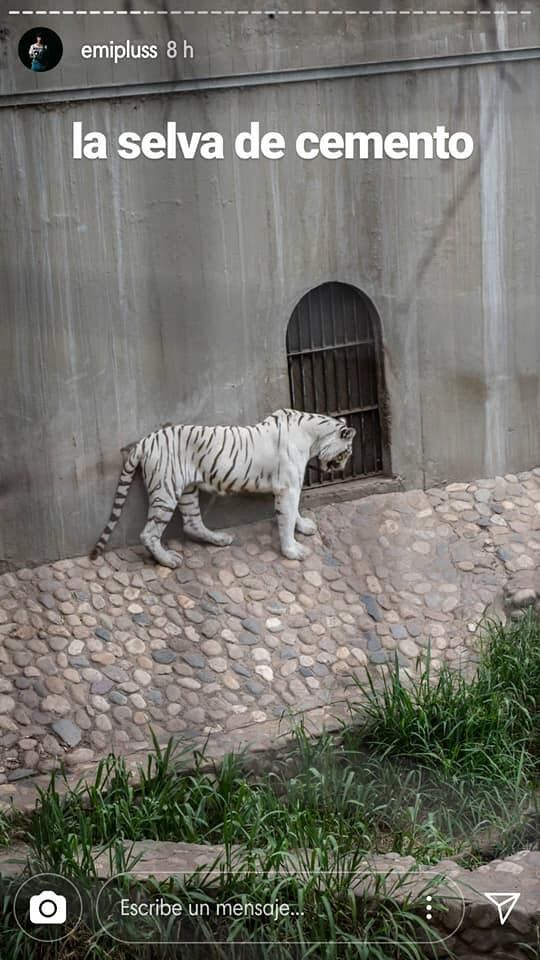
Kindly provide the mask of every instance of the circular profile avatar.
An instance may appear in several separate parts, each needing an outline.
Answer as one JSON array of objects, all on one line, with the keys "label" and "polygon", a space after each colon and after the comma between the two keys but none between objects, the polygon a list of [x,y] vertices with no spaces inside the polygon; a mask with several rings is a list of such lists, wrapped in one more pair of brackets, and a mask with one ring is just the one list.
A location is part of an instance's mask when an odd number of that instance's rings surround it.
[{"label": "circular profile avatar", "polygon": [[46,72],[57,66],[63,54],[63,47],[60,37],[53,31],[48,28],[36,28],[25,33],[20,40],[18,50],[20,59],[25,66],[34,72]]}]

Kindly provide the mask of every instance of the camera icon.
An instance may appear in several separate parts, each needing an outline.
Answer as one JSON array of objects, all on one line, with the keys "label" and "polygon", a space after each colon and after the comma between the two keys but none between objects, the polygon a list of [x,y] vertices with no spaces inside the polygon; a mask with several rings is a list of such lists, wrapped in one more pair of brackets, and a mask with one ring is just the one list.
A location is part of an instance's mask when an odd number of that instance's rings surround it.
[{"label": "camera icon", "polygon": [[58,894],[50,890],[45,890],[31,897],[29,903],[29,918],[31,923],[36,925],[51,924],[57,925],[66,923],[67,904],[66,897]]}]

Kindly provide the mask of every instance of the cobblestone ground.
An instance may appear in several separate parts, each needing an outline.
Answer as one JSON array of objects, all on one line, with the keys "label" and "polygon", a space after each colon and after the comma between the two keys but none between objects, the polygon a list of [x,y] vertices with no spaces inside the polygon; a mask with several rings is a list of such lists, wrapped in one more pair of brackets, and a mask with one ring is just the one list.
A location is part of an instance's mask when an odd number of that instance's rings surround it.
[{"label": "cobblestone ground", "polygon": [[312,549],[306,561],[287,561],[278,553],[276,529],[268,522],[236,528],[236,542],[227,549],[189,543],[180,546],[185,562],[176,572],[156,565],[139,548],[114,551],[94,563],[83,557],[0,575],[0,784],[54,769],[61,759],[74,769],[111,750],[128,753],[148,747],[151,727],[160,740],[173,734],[185,739],[252,726],[289,712],[358,697],[353,678],[365,679],[365,667],[377,673],[397,654],[402,665],[411,667],[430,644],[435,668],[445,660],[458,667],[470,659],[476,628],[486,609],[510,599],[517,606],[539,603],[538,563],[540,556],[540,468],[528,473],[431,490],[379,495],[315,509],[320,534],[300,539]]}]

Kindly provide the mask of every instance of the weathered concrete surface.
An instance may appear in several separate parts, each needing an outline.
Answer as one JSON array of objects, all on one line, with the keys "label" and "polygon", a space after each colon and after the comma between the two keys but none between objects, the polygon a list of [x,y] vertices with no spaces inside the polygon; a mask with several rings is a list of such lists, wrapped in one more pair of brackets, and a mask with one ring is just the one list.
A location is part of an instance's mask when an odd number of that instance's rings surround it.
[{"label": "weathered concrete surface", "polygon": [[[540,60],[234,90],[0,111],[3,169],[11,179],[3,197],[0,375],[1,487],[0,562],[4,568],[80,554],[92,546],[108,515],[120,463],[119,448],[166,420],[182,422],[253,422],[289,401],[284,335],[293,307],[307,290],[327,280],[347,281],[368,293],[381,317],[391,421],[392,467],[408,488],[526,469],[540,461],[539,387],[540,337],[536,307],[540,293],[537,223],[539,131],[529,120],[540,112]],[[342,21],[321,17],[234,20],[224,34],[206,17],[207,41],[217,70],[231,69],[233,52],[240,70],[410,55],[486,50],[536,43],[537,17],[490,17],[380,17]],[[71,160],[71,126],[75,119],[114,138],[122,129],[159,130],[172,118],[188,130],[215,129],[229,139],[256,118],[265,130],[280,129],[289,147],[284,160],[244,162],[227,153],[225,160],[121,161],[113,150],[108,161]],[[439,123],[472,133],[477,148],[466,161],[300,161],[293,152],[299,130],[431,130]],[[134,492],[116,542],[134,542],[141,524],[143,498]],[[107,17],[107,31],[143,30],[140,19]],[[51,84],[73,83],[74,60],[66,58],[65,70],[46,81]],[[17,64],[17,76],[32,89],[38,81]],[[99,25],[87,16],[84,25],[89,40]],[[154,18],[146,18],[144,30],[165,30]],[[129,65],[117,72],[102,64],[101,71],[122,78]]]},{"label": "weathered concrete surface", "polygon": [[180,545],[186,562],[176,571],[160,567],[138,550],[112,551],[94,563],[82,557],[0,576],[0,798],[8,801],[35,772],[47,773],[64,760],[72,771],[84,768],[110,750],[130,754],[149,749],[151,728],[161,742],[173,735],[188,745],[207,735],[220,739],[235,731],[246,741],[257,741],[257,727],[294,712],[320,708],[325,722],[342,705],[360,698],[354,679],[366,680],[366,667],[374,677],[397,657],[411,671],[430,646],[433,671],[444,662],[465,668],[474,656],[476,628],[486,610],[503,615],[506,593],[519,606],[540,605],[540,471],[429,490],[382,495],[316,509],[319,534],[303,540],[312,548],[305,562],[285,560],[277,551],[277,532],[266,523],[237,527],[235,544],[225,549],[195,544]]}]

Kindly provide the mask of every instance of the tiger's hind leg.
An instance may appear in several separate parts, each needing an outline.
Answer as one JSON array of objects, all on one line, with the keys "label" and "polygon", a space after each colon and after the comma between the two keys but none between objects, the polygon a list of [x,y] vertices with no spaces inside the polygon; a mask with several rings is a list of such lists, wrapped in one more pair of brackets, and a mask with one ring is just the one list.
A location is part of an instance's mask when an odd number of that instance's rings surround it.
[{"label": "tiger's hind leg", "polygon": [[171,519],[177,504],[175,499],[171,499],[162,488],[158,488],[149,497],[149,505],[146,523],[140,535],[140,540],[159,564],[169,567],[173,569],[182,564],[182,557],[177,553],[168,549],[162,544],[161,539],[165,529]]},{"label": "tiger's hind leg", "polygon": [[183,492],[179,500],[179,504],[183,522],[183,528],[186,535],[195,540],[205,542],[213,545],[222,546],[230,545],[234,538],[230,535],[222,531],[211,531],[205,525],[201,517],[199,499],[199,490],[195,487],[191,487]]}]

